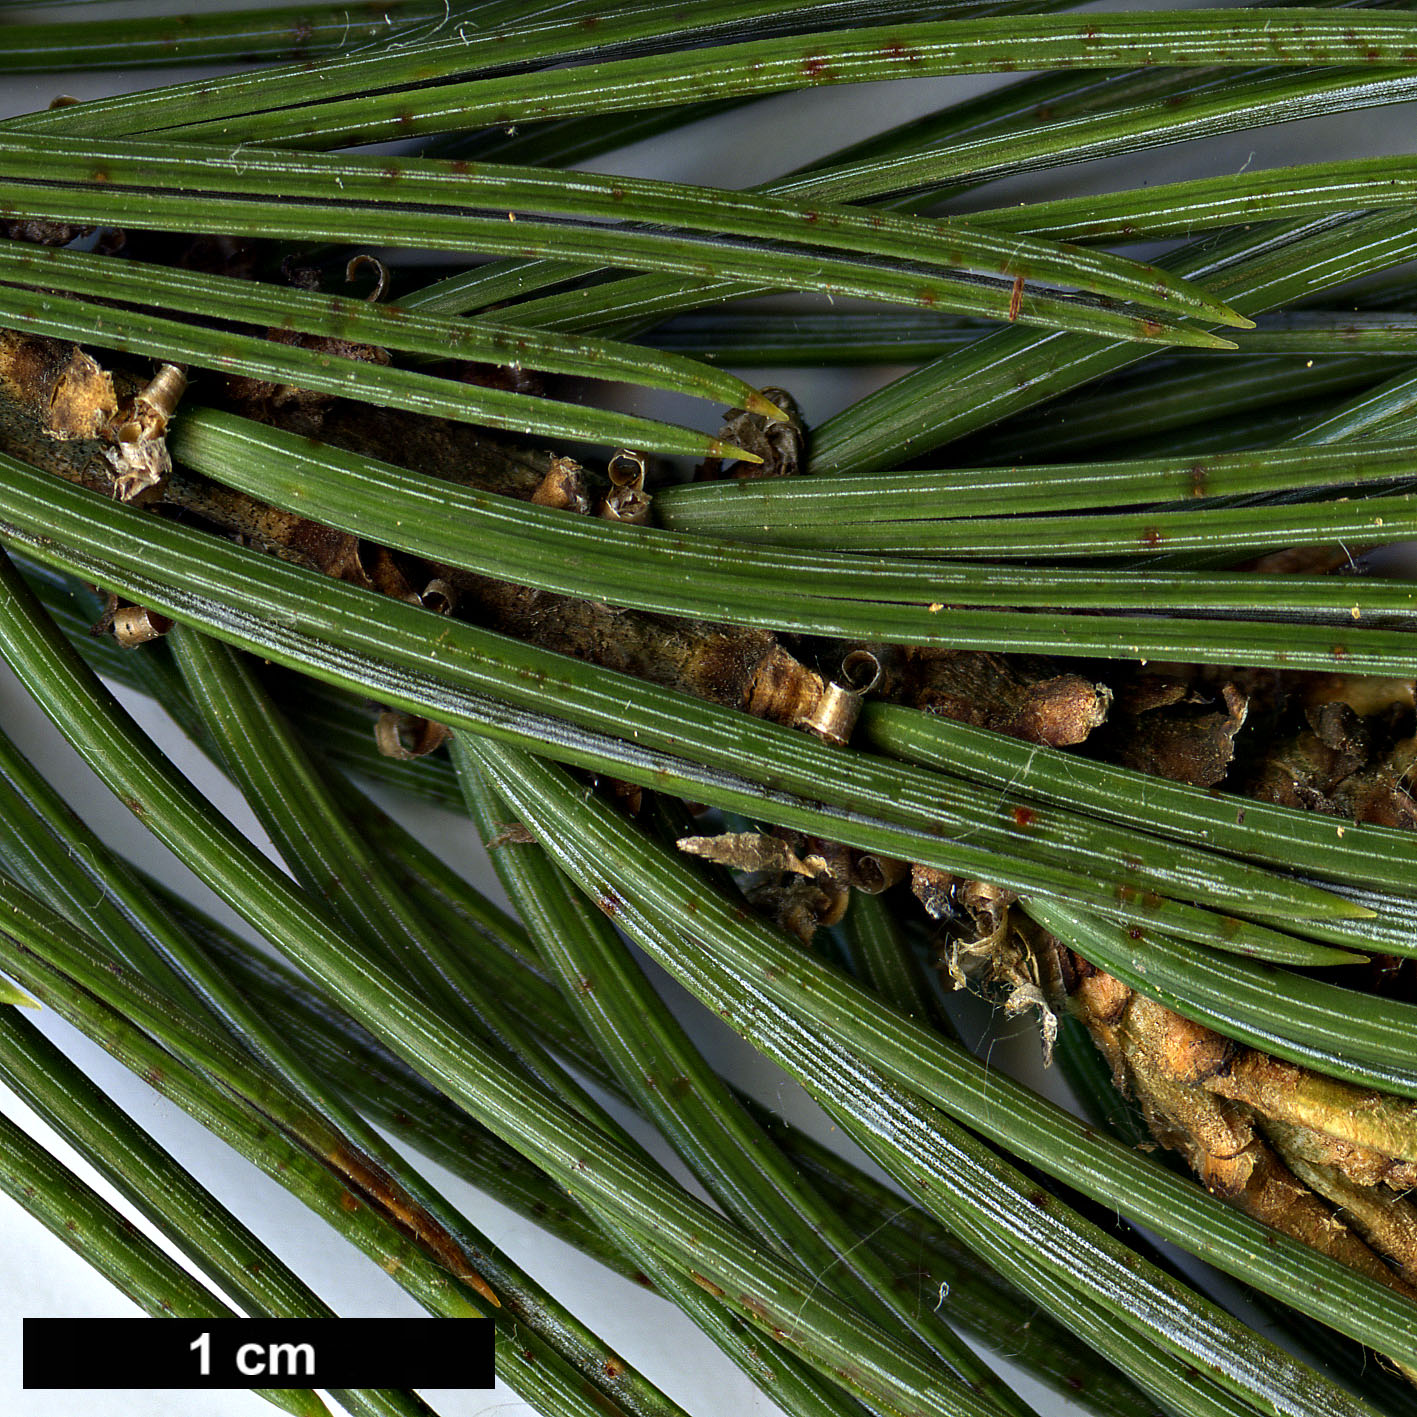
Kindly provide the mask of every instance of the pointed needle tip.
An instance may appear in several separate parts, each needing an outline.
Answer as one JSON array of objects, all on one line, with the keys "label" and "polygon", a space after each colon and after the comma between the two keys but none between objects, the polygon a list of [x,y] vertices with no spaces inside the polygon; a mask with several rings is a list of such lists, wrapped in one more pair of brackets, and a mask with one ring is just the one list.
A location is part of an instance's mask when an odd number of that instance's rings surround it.
[{"label": "pointed needle tip", "polygon": [[760,414],[777,423],[785,423],[790,421],[789,415],[777,405],[756,390],[750,390],[744,404],[746,412]]},{"label": "pointed needle tip", "polygon": [[1372,958],[1368,955],[1354,951],[1343,951],[1335,950],[1333,955],[1342,957],[1316,961],[1314,967],[1346,967],[1362,965],[1370,963]]},{"label": "pointed needle tip", "polygon": [[1169,345],[1173,347],[1211,350],[1232,351],[1239,348],[1234,342],[1219,335],[1188,325],[1163,324],[1153,319],[1144,322],[1136,335],[1145,343]]},{"label": "pointed needle tip", "polygon": [[1266,948],[1244,949],[1236,952],[1246,957],[1266,963],[1292,969],[1305,969],[1343,967],[1365,963],[1369,960],[1367,955],[1335,946],[1322,945],[1309,940],[1290,942],[1303,948],[1272,950]]},{"label": "pointed needle tip", "polygon": [[1380,912],[1319,882],[1310,882],[1306,896],[1309,909],[1304,919],[1320,919],[1366,920],[1375,918]]},{"label": "pointed needle tip", "polygon": [[502,1302],[496,1293],[483,1277],[470,1266],[464,1263],[460,1263],[455,1266],[457,1277],[477,1294],[495,1308],[503,1307]]},{"label": "pointed needle tip", "polygon": [[6,980],[0,980],[0,1004],[39,1010],[42,1006],[40,1003]]},{"label": "pointed needle tip", "polygon": [[708,452],[710,456],[725,459],[738,460],[754,464],[761,464],[764,460],[759,456],[737,446],[715,438],[708,441]]}]

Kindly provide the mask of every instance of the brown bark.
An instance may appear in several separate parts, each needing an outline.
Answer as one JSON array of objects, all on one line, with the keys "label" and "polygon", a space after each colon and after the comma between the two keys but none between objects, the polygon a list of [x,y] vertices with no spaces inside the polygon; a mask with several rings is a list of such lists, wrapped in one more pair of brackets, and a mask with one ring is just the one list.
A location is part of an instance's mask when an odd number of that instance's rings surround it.
[{"label": "brown bark", "polygon": [[[1360,1225],[1351,1210],[1344,1219],[1320,1192],[1294,1173],[1265,1135],[1269,1112],[1282,1113],[1285,1096],[1293,1090],[1291,1077],[1282,1088],[1271,1069],[1263,1085],[1254,1073],[1275,1061],[1243,1048],[1141,996],[1113,977],[1074,959],[1070,972],[1075,986],[1069,1003],[1111,1065],[1119,1088],[1136,1099],[1157,1142],[1182,1153],[1208,1189],[1274,1228],[1411,1297],[1417,1297],[1409,1251],[1393,1256],[1382,1242],[1376,1249],[1364,1236],[1397,1236],[1405,1222],[1397,1217],[1383,1231],[1367,1212],[1391,1214],[1391,1206],[1373,1195]],[[1310,1130],[1275,1122],[1275,1131],[1286,1138],[1286,1153],[1308,1166],[1310,1155],[1332,1156],[1328,1148],[1309,1149]],[[1225,1080],[1253,1060],[1256,1066],[1243,1102],[1226,1095]],[[1347,1198],[1361,1188],[1335,1170],[1333,1189]],[[1403,1274],[1394,1273],[1389,1258],[1402,1267]]]},{"label": "brown bark", "polygon": [[886,699],[1023,740],[1058,747],[1077,745],[1106,720],[1112,696],[1108,687],[1073,673],[1061,673],[1045,659],[1029,656],[1010,657],[986,652],[907,648],[882,657],[886,670],[878,692]]},{"label": "brown bark", "polygon": [[1109,720],[1098,741],[1108,760],[1136,770],[1200,786],[1213,786],[1225,779],[1235,753],[1235,739],[1247,719],[1248,698],[1227,681],[1214,694],[1171,676],[1141,675],[1118,689]]},{"label": "brown bark", "polygon": [[[164,482],[162,503],[261,550],[402,599],[420,600],[425,588],[438,581],[440,597],[455,589],[463,616],[507,634],[791,725],[812,714],[826,687],[819,675],[803,666],[767,632],[632,612],[434,565],[421,567],[350,535],[279,510],[179,469]],[[247,414],[314,432],[329,444],[500,494],[578,510],[589,502],[593,480],[567,458],[508,445],[468,426],[304,395],[285,386],[236,380],[233,402]],[[0,331],[0,447],[69,480],[112,495],[116,486],[110,455],[128,414],[148,384],[142,376],[110,373],[73,345]],[[615,504],[629,507],[638,489],[627,483],[630,496]]]}]

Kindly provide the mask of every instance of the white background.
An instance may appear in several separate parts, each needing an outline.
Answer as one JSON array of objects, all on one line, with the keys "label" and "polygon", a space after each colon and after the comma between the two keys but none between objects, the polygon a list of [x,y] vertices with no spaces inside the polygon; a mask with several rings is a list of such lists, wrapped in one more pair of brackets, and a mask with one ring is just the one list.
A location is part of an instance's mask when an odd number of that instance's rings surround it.
[{"label": "white background", "polygon": [[[768,1417],[777,1410],[668,1305],[542,1235],[532,1226],[430,1164],[419,1164],[469,1217],[696,1417]],[[393,1282],[269,1181],[66,1026],[45,1014],[36,1019],[105,1089],[273,1247],[339,1312],[352,1316],[413,1315],[421,1312]],[[602,165],[608,170],[743,187],[854,138],[990,86],[990,80],[925,80],[824,91],[772,100],[687,136],[639,146]],[[18,1366],[20,1316],[125,1316],[137,1311],[70,1250],[7,1200],[0,1199],[0,1403],[16,1417],[176,1417],[196,1410],[212,1417],[240,1417],[272,1410],[250,1393],[20,1392]],[[1050,195],[1300,160],[1406,148],[1408,133],[1393,109],[1332,122],[1308,122],[1207,143],[1200,159],[1194,147],[1150,154],[1138,162],[1098,164],[1085,175],[1066,168],[1028,181],[1031,192]],[[0,667],[0,720],[108,841],[234,924],[233,918],[167,856],[85,770],[30,704],[23,690]],[[735,1080],[818,1127],[800,1093],[700,1011],[679,999],[698,1037]],[[132,76],[70,75],[0,79],[0,111],[16,112],[44,105],[60,91],[85,96],[136,86]],[[818,421],[867,387],[860,379],[830,370],[806,380],[800,370],[750,370],[753,382],[784,384],[800,396],[810,423]],[[245,808],[148,704],[130,699],[196,779],[245,830],[261,837]],[[446,1417],[530,1411],[501,1388],[496,1393],[425,1393]],[[466,824],[436,813],[420,827],[446,854],[475,868],[480,850]],[[0,1110],[24,1125],[112,1201],[115,1193],[2,1089]],[[991,1060],[1030,1068],[1037,1049],[1017,1026]],[[1058,1417],[1075,1408],[1019,1380],[1043,1417]]]}]

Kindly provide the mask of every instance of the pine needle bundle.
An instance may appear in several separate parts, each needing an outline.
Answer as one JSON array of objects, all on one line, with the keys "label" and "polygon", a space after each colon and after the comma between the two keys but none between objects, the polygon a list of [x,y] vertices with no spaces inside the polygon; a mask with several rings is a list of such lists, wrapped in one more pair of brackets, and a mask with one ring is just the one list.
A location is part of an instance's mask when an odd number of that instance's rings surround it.
[{"label": "pine needle bundle", "polygon": [[[0,746],[0,1078],[115,1189],[107,1193],[0,1117],[0,1186],[151,1316],[323,1318],[339,1313],[278,1246],[124,1110],[66,1042],[83,1035],[277,1185],[436,1318],[492,1320],[498,1382],[539,1414],[710,1417],[728,1406],[717,1378],[657,1382],[600,1330],[631,1284],[699,1330],[770,1412],[799,1416],[1365,1417],[1417,1412],[1417,793],[1417,590],[1391,548],[1417,537],[1417,155],[1397,153],[1417,91],[1417,17],[1403,3],[1129,11],[885,0],[394,3],[373,16],[317,1],[306,7],[115,15],[107,5],[18,6],[0,29],[0,64],[85,93],[0,119],[0,655],[103,787],[68,805],[7,709]],[[427,1163],[593,1260],[592,1307],[527,1272]],[[472,1392],[437,1401],[413,1388],[260,1389],[289,1412],[484,1411]],[[238,828],[113,691],[157,703],[249,813]],[[794,1113],[727,1067],[701,1019],[716,1016],[811,1102]],[[166,886],[99,829],[111,799],[206,891]],[[1000,1034],[1021,1034],[1070,1089],[1066,1108],[993,1063]],[[482,869],[431,841],[455,815],[487,849]],[[815,128],[803,154],[773,137],[795,119]],[[1231,164],[1225,138],[1282,155]],[[1297,119],[1330,123],[1281,151]]]}]

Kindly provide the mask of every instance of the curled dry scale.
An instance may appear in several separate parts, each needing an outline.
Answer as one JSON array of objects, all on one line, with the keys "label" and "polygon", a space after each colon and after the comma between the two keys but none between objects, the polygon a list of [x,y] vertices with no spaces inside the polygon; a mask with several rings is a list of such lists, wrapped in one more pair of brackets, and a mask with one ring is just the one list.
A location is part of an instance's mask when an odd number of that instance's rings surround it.
[{"label": "curled dry scale", "polygon": [[[261,62],[205,84],[67,104],[0,123],[0,538],[6,547],[0,649],[49,715],[126,804],[274,948],[258,952],[114,857],[0,738],[0,1073],[176,1239],[200,1277],[183,1273],[7,1123],[3,1185],[150,1312],[252,1315],[326,1313],[322,1299],[84,1079],[16,1009],[34,1001],[71,1021],[288,1188],[439,1316],[492,1315],[499,1376],[539,1412],[709,1417],[713,1393],[661,1392],[436,1192],[371,1122],[681,1308],[784,1413],[1024,1417],[1034,1408],[957,1334],[966,1330],[1088,1413],[1340,1417],[1417,1412],[1417,706],[1416,589],[1366,558],[1416,533],[1417,171],[1410,155],[1219,171],[1202,152],[1181,182],[991,206],[990,179],[1323,112],[1403,103],[1417,65],[1417,20],[1400,6],[1099,14],[714,1],[689,18],[672,7],[398,6],[367,24],[316,4],[297,41],[240,13],[181,31],[145,18],[124,34],[62,10],[21,30],[55,69],[80,49],[115,65],[256,55]],[[616,147],[782,89],[1039,69],[884,133],[833,133],[833,153],[743,192],[616,176]],[[790,1074],[877,1169],[848,1162],[717,1075],[651,989],[627,939]],[[86,667],[155,695],[240,786],[290,870],[281,874],[229,830],[130,723]],[[501,911],[363,795],[369,779],[470,812],[520,920]],[[1029,1026],[1075,1093],[1082,1121],[990,1068],[976,1000]],[[645,1114],[714,1202],[710,1206],[651,1161],[584,1081]],[[874,393],[806,418],[813,366],[891,367]],[[603,380],[700,399],[698,424],[617,412]],[[335,1392],[350,1412],[427,1412],[412,1391]],[[1210,1261],[1240,1286],[1177,1277],[1168,1244]],[[294,1413],[324,1410],[312,1392],[262,1393]],[[1154,267],[1129,256],[1139,240],[1170,243]],[[1250,1326],[1260,1305],[1285,1346]]]}]

